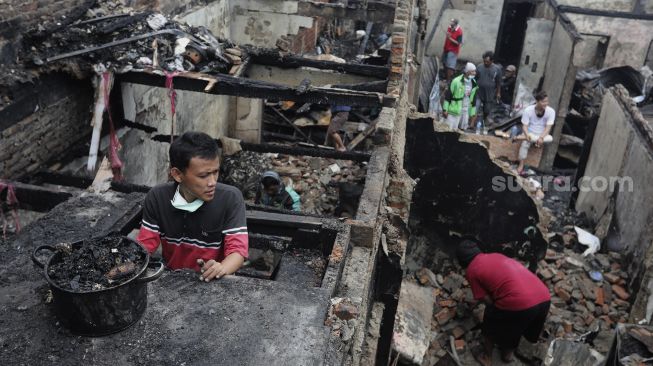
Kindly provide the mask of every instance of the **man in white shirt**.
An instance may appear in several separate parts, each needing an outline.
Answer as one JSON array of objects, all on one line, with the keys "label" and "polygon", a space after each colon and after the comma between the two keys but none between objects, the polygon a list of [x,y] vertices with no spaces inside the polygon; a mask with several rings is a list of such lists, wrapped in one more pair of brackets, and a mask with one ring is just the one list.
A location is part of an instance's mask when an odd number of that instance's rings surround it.
[{"label": "man in white shirt", "polygon": [[549,101],[546,92],[541,91],[535,94],[536,104],[526,107],[523,113],[521,121],[523,126],[523,133],[514,139],[522,141],[519,150],[518,156],[519,164],[517,170],[518,174],[522,174],[524,167],[524,162],[527,157],[532,143],[539,149],[543,144],[552,142],[553,139],[550,133],[555,121],[555,113],[554,109],[548,106]]}]

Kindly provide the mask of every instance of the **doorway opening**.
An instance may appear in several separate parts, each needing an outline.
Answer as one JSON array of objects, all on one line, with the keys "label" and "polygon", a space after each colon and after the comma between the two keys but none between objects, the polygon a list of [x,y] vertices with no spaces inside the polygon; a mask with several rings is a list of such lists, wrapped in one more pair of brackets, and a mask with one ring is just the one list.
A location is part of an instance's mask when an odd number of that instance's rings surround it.
[{"label": "doorway opening", "polygon": [[506,0],[504,3],[499,31],[495,48],[495,56],[496,62],[506,65],[519,65],[521,55],[526,32],[528,18],[533,16],[536,4],[532,1],[516,0]]}]

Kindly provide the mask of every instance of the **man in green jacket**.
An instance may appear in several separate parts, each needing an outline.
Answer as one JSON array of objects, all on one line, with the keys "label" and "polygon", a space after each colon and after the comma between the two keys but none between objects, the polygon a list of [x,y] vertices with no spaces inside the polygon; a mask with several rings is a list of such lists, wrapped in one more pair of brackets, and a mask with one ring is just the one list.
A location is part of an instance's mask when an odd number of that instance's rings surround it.
[{"label": "man in green jacket", "polygon": [[476,66],[468,62],[464,69],[464,73],[454,78],[451,82],[445,93],[445,98],[443,106],[443,115],[446,119],[447,125],[453,129],[459,128],[464,130],[471,126],[474,126],[476,119],[476,102],[478,89],[478,85],[475,80],[476,70]]}]

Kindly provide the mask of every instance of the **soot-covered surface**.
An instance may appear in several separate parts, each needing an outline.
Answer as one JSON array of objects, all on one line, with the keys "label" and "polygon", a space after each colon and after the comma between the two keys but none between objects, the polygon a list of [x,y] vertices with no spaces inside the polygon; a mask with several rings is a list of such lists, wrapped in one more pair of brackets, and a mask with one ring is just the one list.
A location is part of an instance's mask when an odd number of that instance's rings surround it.
[{"label": "soot-covered surface", "polygon": [[[537,207],[528,194],[516,184],[509,184],[509,179],[518,179],[506,172],[492,161],[487,150],[479,143],[459,141],[461,134],[448,131],[434,131],[432,119],[408,120],[406,135],[406,150],[404,159],[406,171],[418,181],[413,194],[411,209],[411,221],[414,217],[421,222],[420,227],[424,228],[424,235],[431,236],[438,234],[446,242],[451,232],[476,237],[490,250],[506,251],[505,244],[512,243],[507,249],[517,249],[508,255],[523,255],[527,259],[542,258],[546,250],[546,243],[542,237],[538,225],[540,217]],[[528,228],[536,229],[530,238],[524,231]],[[504,182],[502,190],[500,182]]]},{"label": "soot-covered surface", "polygon": [[110,236],[85,240],[80,244],[60,247],[56,261],[51,262],[48,268],[48,275],[59,287],[76,292],[85,292],[94,291],[116,286],[133,278],[143,268],[146,258],[146,254],[143,248],[131,240],[118,236]]},{"label": "soot-covered surface", "polygon": [[329,334],[324,322],[329,302],[330,290],[291,282],[271,281],[245,277],[233,276],[209,283],[200,282],[195,272],[166,272],[161,279],[149,284],[148,307],[142,319],[130,328],[117,334],[99,338],[75,337],[58,324],[49,301],[49,288],[42,271],[31,264],[29,253],[39,245],[81,240],[115,229],[124,214],[142,202],[143,194],[106,194],[75,198],[60,205],[26,229],[13,242],[0,248],[4,260],[0,265],[0,364],[5,365],[161,365],[195,365],[218,364],[251,365],[318,365],[323,363]]}]

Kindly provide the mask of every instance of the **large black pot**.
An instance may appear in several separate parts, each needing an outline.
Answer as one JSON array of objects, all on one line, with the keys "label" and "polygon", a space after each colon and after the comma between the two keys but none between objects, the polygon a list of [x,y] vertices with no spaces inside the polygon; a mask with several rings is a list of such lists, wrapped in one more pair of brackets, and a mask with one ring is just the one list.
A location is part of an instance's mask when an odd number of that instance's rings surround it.
[{"label": "large black pot", "polygon": [[[145,262],[142,268],[138,270],[136,275],[126,282],[110,288],[88,292],[74,292],[60,287],[50,278],[48,268],[52,264],[58,262],[62,253],[58,251],[52,246],[44,245],[35,249],[32,254],[32,259],[35,264],[44,269],[45,277],[50,286],[53,296],[53,306],[54,312],[60,323],[74,334],[88,336],[103,336],[124,330],[138,321],[145,311],[147,304],[147,283],[156,280],[163,274],[164,268],[163,263],[151,263],[159,268],[152,275],[146,276],[145,273],[150,265],[150,255],[138,243],[128,237],[122,237],[145,252]],[[47,250],[55,252],[44,265],[36,256],[41,250]],[[82,246],[83,240],[72,244],[73,249]]]}]

